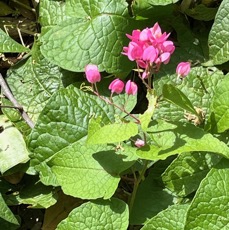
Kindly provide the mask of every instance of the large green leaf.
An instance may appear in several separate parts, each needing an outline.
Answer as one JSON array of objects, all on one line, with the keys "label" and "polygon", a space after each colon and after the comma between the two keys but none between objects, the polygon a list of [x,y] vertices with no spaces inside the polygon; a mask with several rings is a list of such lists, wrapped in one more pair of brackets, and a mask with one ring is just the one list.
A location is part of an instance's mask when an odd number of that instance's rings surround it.
[{"label": "large green leaf", "polygon": [[212,229],[216,230],[225,229],[225,230],[229,228],[229,193],[228,195],[229,187],[229,161],[225,159],[221,159],[223,160],[218,165],[211,169],[211,170],[206,177],[201,183],[199,188],[194,198],[188,211],[186,221],[185,230],[194,229]]},{"label": "large green leaf", "polygon": [[73,210],[66,219],[61,222],[57,227],[57,230],[64,230],[87,229],[108,230],[113,229],[122,230],[126,230],[128,226],[129,213],[127,204],[120,200],[116,198],[112,198],[111,200],[100,200],[88,202]]},{"label": "large green leaf", "polygon": [[32,158],[31,163],[37,167],[39,167],[42,174],[44,176],[49,180],[52,174],[45,165],[45,161],[47,160],[55,154],[70,145],[86,138],[88,130],[88,124],[91,117],[101,117],[104,124],[110,123],[115,121],[115,115],[119,115],[116,110],[116,114],[113,106],[107,104],[96,96],[91,95],[71,86],[66,89],[61,89],[51,98],[41,113],[36,125],[30,136],[28,144],[32,153],[31,158]]},{"label": "large green leaf", "polygon": [[12,124],[7,118],[6,116],[2,115],[0,117],[0,126],[3,130],[0,134],[0,160],[1,158],[0,165],[0,171],[2,174],[6,171],[15,166],[21,163],[26,163],[29,159],[28,152],[22,135]]},{"label": "large green leaf", "polygon": [[209,35],[209,42],[208,40],[209,46],[209,51],[210,57],[215,65],[220,64],[221,64],[228,61],[229,59],[229,43],[228,39],[229,35],[229,1],[227,0],[223,0],[220,6],[216,15],[215,20]]},{"label": "large green leaf", "polygon": [[[38,116],[53,93],[63,86],[62,80],[67,76],[68,76],[68,72],[63,72],[60,68],[54,65],[47,61],[40,52],[38,43],[34,43],[32,52],[32,56],[25,60],[10,68],[7,74],[7,82],[13,94],[18,102],[22,105],[24,109],[28,114],[31,119],[36,123]],[[15,116],[15,111],[12,111],[12,109],[5,109],[4,111],[11,120],[15,122],[21,119],[19,115]],[[4,101],[4,105],[8,102]]]},{"label": "large green leaf", "polygon": [[134,225],[139,225],[145,223],[154,216],[158,214],[161,210],[165,209],[170,205],[174,204],[174,197],[170,194],[164,189],[163,185],[160,185],[156,179],[155,181],[155,171],[151,170],[150,174],[147,177],[139,186],[134,203],[133,208],[130,214],[130,223]]},{"label": "large green leaf", "polygon": [[145,146],[137,151],[137,154],[140,158],[154,160],[165,159],[169,156],[186,152],[195,151],[204,151],[217,153],[229,159],[229,147],[224,143],[220,141],[209,133],[204,132],[203,130],[193,125],[189,124],[184,124],[177,122],[172,123],[168,123],[164,121],[159,120],[157,124],[152,125],[148,130],[148,132],[155,143],[155,145]]},{"label": "large green leaf", "polygon": [[220,133],[225,131],[229,129],[229,76],[226,76],[223,80],[218,86],[215,92],[211,105],[211,114],[209,118],[208,125],[211,129],[213,132],[217,132]]},{"label": "large green leaf", "polygon": [[100,198],[109,199],[114,193],[120,180],[119,174],[133,165],[137,158],[135,155],[136,148],[124,147],[121,152],[116,152],[115,146],[91,146],[85,145],[85,142],[77,142],[59,151],[48,163],[48,164],[55,175],[59,184],[62,188],[65,194],[84,199],[93,199]]},{"label": "large green leaf", "polygon": [[208,7],[203,4],[199,4],[194,7],[195,8],[186,9],[185,12],[187,15],[195,19],[205,21],[209,21],[214,19],[217,12],[218,8],[216,8]]},{"label": "large green leaf", "polygon": [[15,41],[11,38],[1,29],[0,30],[0,52],[5,53],[15,53],[26,52],[30,51],[30,49],[26,47],[23,46]]},{"label": "large green leaf", "polygon": [[162,175],[162,179],[166,187],[178,196],[186,196],[197,190],[201,181],[202,181],[211,168],[219,162],[222,157],[218,155],[200,152],[195,152],[193,153],[185,153],[178,156],[170,165]]},{"label": "large green leaf", "polygon": [[165,210],[161,211],[158,215],[149,220],[141,230],[154,230],[158,229],[169,230],[174,229],[180,230],[184,229],[186,217],[187,209],[188,211],[189,205],[187,204],[183,205],[175,205],[171,206]]},{"label": "large green leaf", "polygon": [[2,229],[12,230],[17,229],[18,229],[19,225],[19,223],[18,221],[11,211],[7,206],[0,192],[0,224]]},{"label": "large green leaf", "polygon": [[42,38],[43,45],[41,49],[44,56],[53,63],[58,65],[65,69],[79,72],[84,71],[85,66],[90,63],[97,64],[100,71],[106,70],[108,72],[118,72],[130,69],[130,63],[126,57],[121,54],[124,43],[127,40],[125,34],[130,22],[128,16],[127,3],[123,0],[114,0],[107,2],[106,0],[96,1],[88,1],[90,0],[78,1],[69,1],[72,7],[72,12],[68,14],[74,14],[76,18],[67,20],[47,32]]}]

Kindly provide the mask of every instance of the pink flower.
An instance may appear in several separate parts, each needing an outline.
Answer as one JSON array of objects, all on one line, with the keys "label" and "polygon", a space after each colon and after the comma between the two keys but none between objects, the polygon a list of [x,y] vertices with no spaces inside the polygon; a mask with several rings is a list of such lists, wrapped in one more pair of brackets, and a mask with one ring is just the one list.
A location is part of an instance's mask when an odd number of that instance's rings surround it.
[{"label": "pink flower", "polygon": [[126,55],[132,61],[136,61],[137,65],[142,68],[146,69],[150,68],[153,73],[159,71],[161,64],[167,64],[170,60],[170,55],[174,52],[175,48],[174,44],[171,40],[167,40],[170,34],[165,32],[163,33],[158,23],[156,23],[150,28],[146,28],[141,31],[139,30],[133,30],[131,35],[127,34],[126,36],[131,40],[129,43],[128,47],[124,47],[122,54]]},{"label": "pink flower", "polygon": [[172,41],[165,41],[162,43],[162,47],[161,47],[164,52],[169,52],[171,54],[174,52],[175,48],[175,47]]},{"label": "pink flower", "polygon": [[170,53],[168,52],[164,52],[166,53],[163,53],[157,58],[155,62],[157,63],[161,63],[168,64],[168,63],[170,59]]},{"label": "pink flower", "polygon": [[95,83],[101,81],[101,76],[99,71],[97,65],[89,64],[85,67],[85,71],[86,77],[88,82],[93,83]]},{"label": "pink flower", "polygon": [[179,63],[176,69],[176,72],[179,78],[183,78],[189,74],[190,70],[191,67],[190,62],[183,62]]},{"label": "pink flower", "polygon": [[124,85],[123,81],[120,80],[120,79],[116,79],[114,80],[110,83],[109,88],[113,94],[114,92],[118,94],[119,94],[123,91],[124,87]]},{"label": "pink flower", "polygon": [[129,80],[128,80],[125,87],[125,92],[129,95],[135,95],[137,92],[138,88],[135,82],[133,82]]},{"label": "pink flower", "polygon": [[133,61],[139,59],[143,58],[142,57],[143,52],[143,48],[141,47],[140,43],[132,42],[130,42],[128,47],[124,47],[123,50],[124,50],[123,54],[128,56],[129,60]]},{"label": "pink flower", "polygon": [[130,40],[135,41],[135,42],[139,40],[139,38],[141,31],[139,30],[133,30],[132,33],[132,35],[126,34],[126,35]]},{"label": "pink flower", "polygon": [[145,144],[145,142],[143,140],[139,139],[138,138],[135,142],[135,146],[139,148],[144,146]]},{"label": "pink flower", "polygon": [[145,61],[150,61],[148,62],[153,63],[157,57],[158,53],[158,52],[153,46],[149,46],[144,50],[142,59]]}]

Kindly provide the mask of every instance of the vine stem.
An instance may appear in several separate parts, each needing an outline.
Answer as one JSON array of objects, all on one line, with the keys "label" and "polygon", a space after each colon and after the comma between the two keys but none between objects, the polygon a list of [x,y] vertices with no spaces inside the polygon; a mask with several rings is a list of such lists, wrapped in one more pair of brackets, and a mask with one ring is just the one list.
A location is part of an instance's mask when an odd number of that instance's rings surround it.
[{"label": "vine stem", "polygon": [[[14,108],[18,110],[20,113],[22,117],[25,121],[30,127],[30,128],[34,128],[34,124],[32,120],[29,118],[28,114],[24,111],[23,107],[19,104],[13,95],[10,90],[1,73],[0,74],[0,85],[2,89],[3,92],[7,98],[11,101],[14,106]],[[10,107],[8,106],[2,106],[3,107]],[[1,108],[1,105],[0,106]]]},{"label": "vine stem", "polygon": [[129,212],[131,213],[133,208],[134,200],[135,202],[136,195],[139,185],[143,178],[147,169],[148,161],[149,160],[145,160],[144,166],[138,178],[137,179],[136,175],[134,171],[134,179],[135,179],[133,191],[131,195],[130,201],[129,204]]},{"label": "vine stem", "polygon": [[95,87],[96,91],[93,90],[93,93],[97,96],[102,100],[109,104],[114,106],[125,113],[131,117],[135,120],[136,120],[136,123],[139,124],[140,124],[140,120],[133,115],[126,111],[125,108],[121,108],[121,107],[115,104],[111,101],[108,99],[104,98],[99,94],[97,89],[95,85]]}]

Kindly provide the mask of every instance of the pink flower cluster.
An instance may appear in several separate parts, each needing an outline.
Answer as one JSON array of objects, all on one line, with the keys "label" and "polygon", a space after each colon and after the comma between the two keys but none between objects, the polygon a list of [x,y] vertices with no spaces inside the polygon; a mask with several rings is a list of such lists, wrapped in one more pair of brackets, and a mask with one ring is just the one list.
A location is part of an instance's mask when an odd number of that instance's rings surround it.
[{"label": "pink flower cluster", "polygon": [[[170,60],[171,54],[175,51],[175,47],[172,41],[167,40],[170,34],[165,33],[167,32],[162,33],[161,29],[158,23],[155,23],[152,28],[147,28],[141,31],[139,30],[133,30],[132,35],[127,34],[127,36],[130,40],[128,47],[124,47],[123,50],[125,52],[121,53],[128,56],[129,60],[134,61],[138,64],[138,66],[147,70],[150,68],[156,72],[159,70],[161,63],[167,64]],[[148,72],[144,72],[142,78],[148,78]]]},{"label": "pink flower cluster", "polygon": [[[125,92],[129,95],[135,95],[137,92],[138,88],[135,82],[134,82],[130,80],[127,81],[126,86],[123,81],[119,79],[116,79],[112,81],[109,86],[109,91],[110,89],[112,94],[115,93],[120,94],[123,90],[125,86]],[[97,66],[92,64],[88,64],[85,68],[85,73],[87,81],[93,84],[94,84],[97,82],[101,81],[101,76]]]}]

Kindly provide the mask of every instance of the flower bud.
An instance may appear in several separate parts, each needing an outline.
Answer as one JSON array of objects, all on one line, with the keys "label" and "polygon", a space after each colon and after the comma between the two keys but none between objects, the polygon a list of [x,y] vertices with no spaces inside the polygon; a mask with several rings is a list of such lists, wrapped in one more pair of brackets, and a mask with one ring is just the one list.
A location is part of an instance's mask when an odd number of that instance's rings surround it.
[{"label": "flower bud", "polygon": [[86,77],[88,82],[93,83],[99,82],[101,80],[101,76],[99,71],[97,65],[89,64],[85,67],[85,71]]},{"label": "flower bud", "polygon": [[135,142],[135,146],[139,148],[144,146],[145,144],[145,142],[143,140],[139,139],[138,138]]},{"label": "flower bud", "polygon": [[135,82],[133,82],[129,80],[128,80],[125,87],[125,92],[129,95],[135,95],[137,92],[138,88]]},{"label": "flower bud", "polygon": [[116,79],[114,80],[110,83],[109,88],[113,94],[114,92],[118,94],[119,94],[123,91],[124,87],[124,85],[123,81],[120,80],[120,79]]},{"label": "flower bud", "polygon": [[178,78],[183,78],[189,74],[190,70],[190,63],[188,62],[182,62],[180,63],[179,63],[176,69],[176,72],[178,76]]}]

